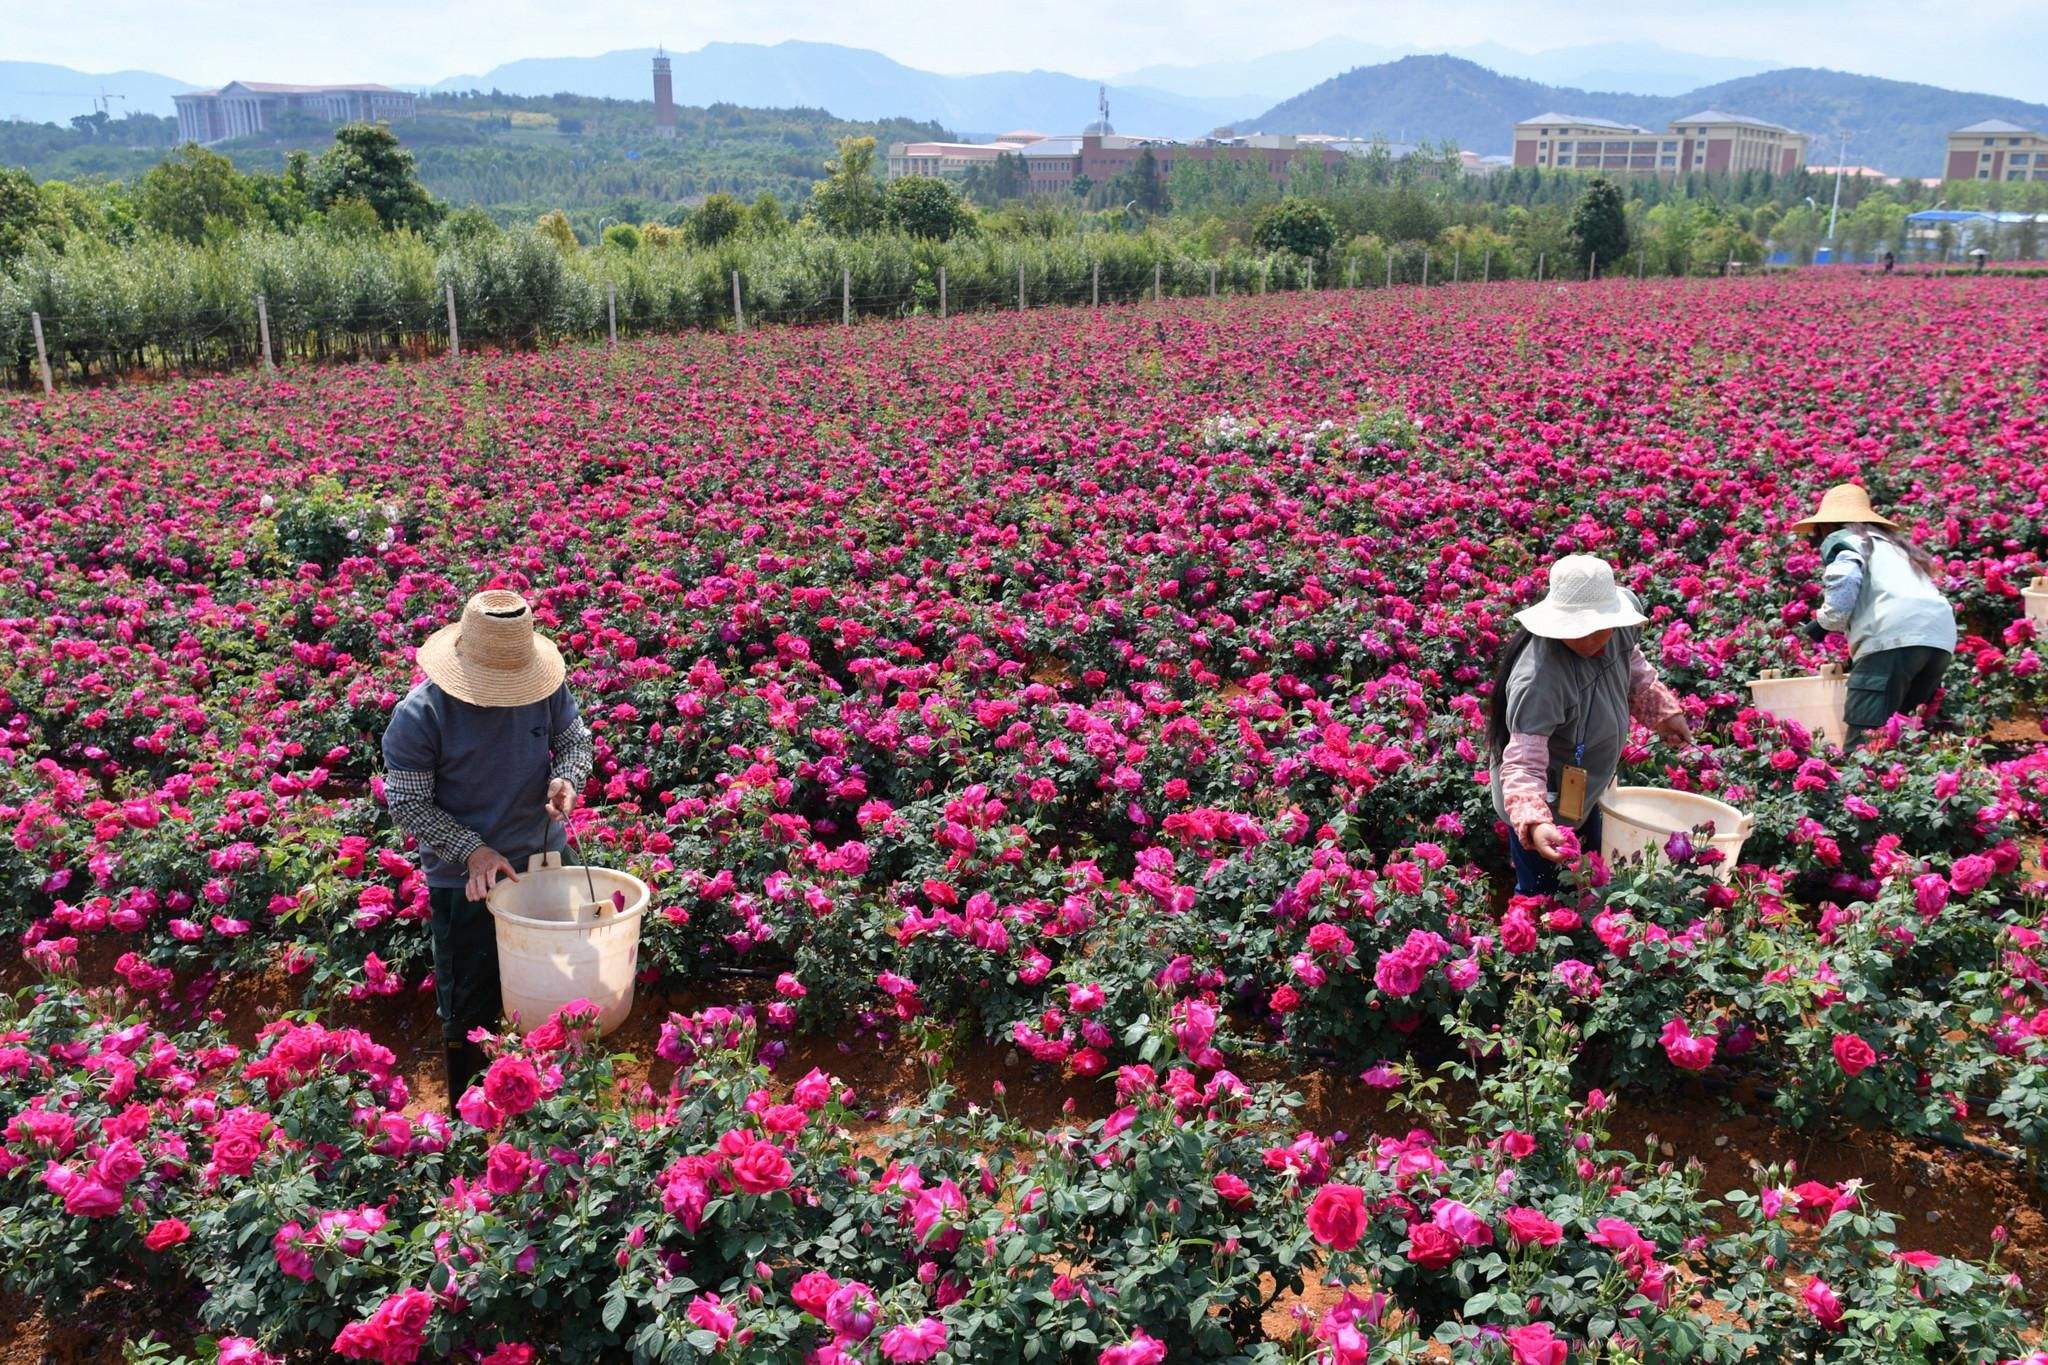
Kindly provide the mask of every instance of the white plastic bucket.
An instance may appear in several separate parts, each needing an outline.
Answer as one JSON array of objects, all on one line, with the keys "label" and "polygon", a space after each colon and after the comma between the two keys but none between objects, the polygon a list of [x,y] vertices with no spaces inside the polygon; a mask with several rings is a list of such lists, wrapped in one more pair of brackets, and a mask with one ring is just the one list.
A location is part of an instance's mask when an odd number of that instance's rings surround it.
[{"label": "white plastic bucket", "polygon": [[1837,665],[1829,665],[1819,674],[1784,678],[1768,672],[1748,684],[1755,706],[1782,720],[1797,721],[1812,735],[1839,746],[1847,743],[1847,729],[1845,719],[1846,679]]},{"label": "white plastic bucket", "polygon": [[2029,587],[2023,590],[2024,611],[2026,618],[2042,623],[2044,629],[2048,629],[2048,576],[2036,576]]},{"label": "white plastic bucket", "polygon": [[604,868],[562,865],[560,852],[533,855],[518,881],[502,880],[487,894],[486,903],[495,921],[504,1015],[530,1031],[563,1005],[584,998],[600,1010],[599,1034],[609,1034],[627,1019],[632,1007],[642,913],[652,897],[648,885],[629,874]]},{"label": "white plastic bucket", "polygon": [[[1671,834],[1711,823],[1715,833],[1703,843],[1720,850],[1724,857],[1711,871],[1722,880],[1729,880],[1754,822],[1744,811],[1708,796],[1657,788],[1625,786],[1609,788],[1598,801],[1602,816],[1601,855],[1611,867],[1636,856],[1664,857],[1664,847]],[[1695,835],[1696,848],[1703,842]]]}]

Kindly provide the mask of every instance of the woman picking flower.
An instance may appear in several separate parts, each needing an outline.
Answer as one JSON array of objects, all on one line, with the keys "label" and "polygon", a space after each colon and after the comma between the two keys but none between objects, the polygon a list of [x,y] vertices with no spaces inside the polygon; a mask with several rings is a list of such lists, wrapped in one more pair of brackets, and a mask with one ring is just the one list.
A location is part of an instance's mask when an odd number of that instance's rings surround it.
[{"label": "woman picking flower", "polygon": [[1519,894],[1554,894],[1558,885],[1557,866],[1572,848],[1563,831],[1575,830],[1582,845],[1596,847],[1600,836],[1599,798],[1613,780],[1632,719],[1640,719],[1673,744],[1689,743],[1690,733],[1677,697],[1661,683],[1639,649],[1640,602],[1616,584],[1611,565],[1596,556],[1566,555],[1551,565],[1547,597],[1515,616],[1521,627],[1503,650],[1490,699],[1489,747],[1494,808],[1510,829],[1508,844]]},{"label": "woman picking flower", "polygon": [[1875,512],[1863,487],[1843,483],[1827,490],[1816,512],[1791,527],[1819,544],[1824,597],[1811,627],[1816,640],[1834,631],[1848,634],[1853,663],[1848,682],[1844,717],[1850,749],[1858,746],[1870,730],[1884,726],[1894,714],[1911,713],[1933,701],[1958,640],[1953,610],[1932,580],[1933,563],[1924,551],[1898,534],[1897,524]]}]

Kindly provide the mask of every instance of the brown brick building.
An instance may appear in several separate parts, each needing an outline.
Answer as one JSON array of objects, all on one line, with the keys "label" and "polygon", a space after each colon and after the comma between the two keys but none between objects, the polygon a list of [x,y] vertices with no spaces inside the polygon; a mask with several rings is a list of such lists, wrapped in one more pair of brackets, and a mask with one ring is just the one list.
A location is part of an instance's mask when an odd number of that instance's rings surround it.
[{"label": "brown brick building", "polygon": [[1709,109],[1671,122],[1664,133],[1608,119],[1557,113],[1542,114],[1514,125],[1514,166],[1592,170],[1629,175],[1669,175],[1755,171],[1786,175],[1804,166],[1808,141],[1805,135],[1765,121]]},{"label": "brown brick building", "polygon": [[1984,180],[2004,182],[2048,181],[2048,134],[2024,128],[2004,120],[1988,119],[1950,133],[1948,140],[1943,179],[1948,180]]}]

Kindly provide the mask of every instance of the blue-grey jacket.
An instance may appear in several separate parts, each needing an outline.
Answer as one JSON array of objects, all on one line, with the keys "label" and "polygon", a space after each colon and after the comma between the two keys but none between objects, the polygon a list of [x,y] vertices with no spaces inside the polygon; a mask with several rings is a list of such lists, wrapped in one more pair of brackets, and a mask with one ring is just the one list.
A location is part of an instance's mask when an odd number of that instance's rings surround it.
[{"label": "blue-grey jacket", "polygon": [[1953,653],[1958,639],[1953,611],[1934,583],[1915,569],[1907,553],[1880,533],[1868,535],[1854,527],[1833,532],[1822,544],[1824,600],[1815,617],[1825,629],[1847,632],[1853,657],[1860,658],[1871,652],[1923,645]]}]

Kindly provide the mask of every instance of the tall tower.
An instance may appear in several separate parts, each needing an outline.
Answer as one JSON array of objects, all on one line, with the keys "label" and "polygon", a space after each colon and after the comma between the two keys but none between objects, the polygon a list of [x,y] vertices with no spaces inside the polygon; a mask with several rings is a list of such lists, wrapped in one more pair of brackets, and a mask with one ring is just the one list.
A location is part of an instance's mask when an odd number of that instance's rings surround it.
[{"label": "tall tower", "polygon": [[676,136],[676,112],[673,100],[671,62],[663,49],[659,49],[653,60],[653,92],[655,123],[655,133],[658,138],[671,139]]}]

